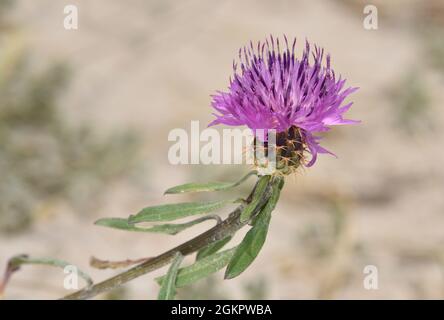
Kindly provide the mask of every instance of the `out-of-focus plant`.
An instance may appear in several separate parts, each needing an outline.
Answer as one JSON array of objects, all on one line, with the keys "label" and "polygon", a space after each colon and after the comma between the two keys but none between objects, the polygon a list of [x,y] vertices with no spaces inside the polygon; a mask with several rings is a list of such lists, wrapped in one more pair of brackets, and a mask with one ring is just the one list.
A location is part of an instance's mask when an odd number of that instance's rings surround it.
[{"label": "out-of-focus plant", "polygon": [[[254,261],[265,243],[271,218],[280,196],[286,177],[294,173],[302,166],[310,167],[316,162],[318,153],[331,153],[319,144],[320,138],[316,133],[328,131],[331,126],[358,123],[342,118],[352,105],[343,101],[358,88],[345,87],[346,80],[337,76],[331,67],[330,56],[324,56],[324,50],[307,42],[301,58],[295,56],[296,38],[291,46],[285,37],[283,43],[271,36],[263,43],[251,44],[239,51],[239,70],[234,63],[234,73],[227,92],[218,92],[213,96],[212,105],[217,113],[211,125],[220,124],[235,126],[247,125],[256,134],[259,129],[265,130],[265,135],[257,135],[252,149],[264,153],[267,160],[255,153],[255,169],[235,182],[189,183],[170,188],[164,193],[173,194],[217,192],[233,189],[253,175],[257,178],[254,186],[247,196],[240,198],[209,201],[183,202],[147,207],[126,218],[103,218],[97,221],[96,225],[132,232],[153,232],[173,235],[204,221],[215,220],[215,226],[186,242],[157,256],[135,260],[111,261],[92,259],[92,265],[100,269],[126,267],[137,264],[128,270],[106,280],[66,296],[65,299],[87,299],[115,288],[142,275],[168,265],[166,274],[155,279],[160,286],[158,299],[173,299],[177,289],[190,285],[220,270],[225,268],[225,279],[232,279],[243,273]],[[249,228],[240,243],[226,249],[235,234],[244,227]],[[213,212],[231,204],[238,205],[224,220]],[[183,266],[184,257],[196,253],[193,263]],[[179,223],[170,222],[201,215],[190,221]],[[260,294],[261,287],[252,289]],[[275,155],[271,160],[269,154]]]},{"label": "out-of-focus plant", "polygon": [[[318,190],[309,196],[311,200],[324,204],[327,210],[322,213],[322,218],[318,219],[311,223],[305,224],[303,229],[296,234],[297,245],[303,247],[303,255],[311,272],[317,272],[317,276],[320,280],[317,289],[317,297],[321,299],[332,299],[340,290],[351,275],[349,265],[350,259],[356,259],[358,246],[353,237],[350,226],[351,226],[349,205],[350,201],[349,197],[339,191],[327,190]],[[316,271],[311,270],[312,267]]]},{"label": "out-of-focus plant", "polygon": [[13,0],[0,0],[0,29],[3,27],[2,22],[6,21],[6,14],[10,9],[13,3]]},{"label": "out-of-focus plant", "polygon": [[212,275],[199,282],[197,282],[187,287],[177,290],[177,298],[185,300],[228,300],[233,298],[230,293],[223,290],[223,286],[218,285],[221,281],[221,280]]},{"label": "out-of-focus plant", "polygon": [[60,64],[51,65],[44,70],[37,72],[20,39],[19,33],[13,32],[0,38],[0,170],[2,177],[0,184],[0,231],[7,232],[20,231],[27,227],[36,215],[43,212],[50,212],[52,204],[61,201],[68,201],[78,212],[96,209],[107,183],[129,171],[137,162],[138,139],[136,134],[127,130],[103,138],[98,136],[92,126],[86,124],[74,125],[65,119],[57,105],[59,97],[66,87],[69,74],[67,66]]},{"label": "out-of-focus plant", "polygon": [[[183,300],[232,300],[236,297],[229,291],[223,290],[224,288],[220,284],[222,280],[219,279],[212,275],[201,281],[193,284],[185,288],[179,289],[177,291],[177,298]],[[258,276],[242,286],[241,297],[248,300],[264,300],[268,297],[267,293],[268,286],[264,277]]]},{"label": "out-of-focus plant", "polygon": [[407,73],[391,91],[390,94],[395,107],[395,117],[397,125],[403,130],[408,133],[413,133],[419,130],[431,127],[432,123],[430,116],[430,107],[431,105],[428,91],[420,72],[412,72]]}]

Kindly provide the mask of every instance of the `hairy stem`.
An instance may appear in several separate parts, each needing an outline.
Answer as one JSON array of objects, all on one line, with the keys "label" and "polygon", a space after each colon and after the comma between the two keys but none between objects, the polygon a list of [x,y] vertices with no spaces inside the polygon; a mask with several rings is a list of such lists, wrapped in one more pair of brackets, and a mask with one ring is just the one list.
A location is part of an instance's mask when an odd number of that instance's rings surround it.
[{"label": "hairy stem", "polygon": [[[245,203],[236,208],[227,218],[217,225],[207,231],[180,245],[115,276],[96,284],[91,287],[80,290],[61,299],[88,299],[96,296],[102,293],[116,288],[136,278],[158,269],[170,263],[178,252],[185,256],[195,252],[214,242],[235,234],[240,229],[246,225],[251,220],[241,222],[240,217],[244,207],[252,201],[258,181],[247,199]],[[269,179],[268,185],[258,204],[253,211],[252,217],[258,214],[270,198],[273,179]]]}]

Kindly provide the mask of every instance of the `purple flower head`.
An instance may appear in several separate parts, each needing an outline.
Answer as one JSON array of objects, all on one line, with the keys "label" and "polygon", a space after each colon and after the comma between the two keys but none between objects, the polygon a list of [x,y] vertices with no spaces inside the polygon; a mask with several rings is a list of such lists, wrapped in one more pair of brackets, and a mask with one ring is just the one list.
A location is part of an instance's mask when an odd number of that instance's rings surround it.
[{"label": "purple flower head", "polygon": [[279,39],[275,39],[271,36],[264,43],[258,42],[256,47],[251,41],[249,46],[239,49],[239,58],[240,70],[237,63],[233,63],[234,74],[230,81],[228,92],[218,92],[212,96],[212,106],[217,111],[216,118],[210,125],[221,124],[233,126],[245,125],[254,130],[259,129],[275,129],[278,133],[284,132],[293,127],[299,130],[304,149],[311,153],[312,157],[306,166],[314,165],[318,153],[332,153],[319,145],[320,138],[313,133],[328,131],[332,125],[352,124],[360,122],[343,118],[343,114],[351,107],[352,103],[344,103],[345,98],[358,88],[345,88],[346,80],[336,76],[330,65],[330,56],[327,54],[324,60],[324,49],[314,46],[313,50],[307,41],[301,59],[295,57],[296,38],[290,47],[284,35],[285,47],[281,52]]}]

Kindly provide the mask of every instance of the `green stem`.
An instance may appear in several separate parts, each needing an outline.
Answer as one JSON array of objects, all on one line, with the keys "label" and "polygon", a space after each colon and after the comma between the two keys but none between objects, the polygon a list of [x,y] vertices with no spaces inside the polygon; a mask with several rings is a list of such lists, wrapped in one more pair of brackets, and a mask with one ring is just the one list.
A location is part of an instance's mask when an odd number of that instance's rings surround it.
[{"label": "green stem", "polygon": [[246,206],[251,203],[253,198],[258,198],[256,193],[257,187],[264,179],[268,180],[267,188],[259,190],[262,192],[261,201],[255,207],[252,213],[251,218],[255,217],[270,199],[272,185],[274,179],[269,179],[269,177],[263,176],[257,182],[253,190],[247,199],[246,204],[242,204],[238,207],[224,220],[219,224],[190,240],[170,250],[144,262],[130,269],[108,279],[96,284],[89,288],[84,289],[68,295],[61,299],[88,299],[96,296],[102,293],[116,288],[136,278],[158,269],[170,263],[179,251],[184,256],[194,253],[215,242],[233,235],[240,229],[246,225],[251,220],[241,221],[240,218],[241,214]]}]

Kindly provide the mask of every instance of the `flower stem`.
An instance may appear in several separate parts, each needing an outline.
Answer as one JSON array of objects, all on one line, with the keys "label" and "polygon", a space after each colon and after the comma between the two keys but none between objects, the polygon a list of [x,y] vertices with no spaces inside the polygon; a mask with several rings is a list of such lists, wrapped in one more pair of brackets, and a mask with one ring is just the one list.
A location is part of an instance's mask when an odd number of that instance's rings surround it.
[{"label": "flower stem", "polygon": [[[194,253],[212,243],[233,235],[240,229],[246,225],[251,219],[241,222],[240,217],[245,206],[251,203],[261,179],[266,179],[262,176],[257,182],[254,188],[245,202],[239,206],[223,221],[207,231],[184,243],[176,247],[142,263],[130,269],[108,279],[94,285],[92,287],[83,289],[62,298],[73,300],[88,299],[96,296],[102,293],[116,288],[136,278],[158,269],[170,263],[178,252],[185,256]],[[270,180],[267,176],[268,181],[267,188],[264,190],[259,202],[255,207],[252,213],[251,218],[255,217],[270,199],[271,191],[273,185],[278,186],[282,178],[276,177]]]}]

